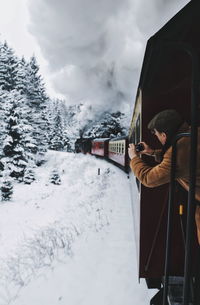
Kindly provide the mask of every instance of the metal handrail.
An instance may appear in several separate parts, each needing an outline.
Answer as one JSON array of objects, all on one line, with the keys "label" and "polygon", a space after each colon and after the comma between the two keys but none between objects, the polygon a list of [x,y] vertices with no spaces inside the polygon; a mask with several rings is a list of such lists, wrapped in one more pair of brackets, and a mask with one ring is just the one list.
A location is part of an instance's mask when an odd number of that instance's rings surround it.
[{"label": "metal handrail", "polygon": [[183,305],[189,305],[189,297],[190,283],[192,264],[192,247],[194,227],[195,200],[196,177],[197,155],[197,150],[198,120],[198,112],[199,90],[200,79],[199,72],[199,61],[197,53],[193,50],[188,51],[192,59],[192,88],[191,93],[192,97],[191,106],[191,132],[190,155],[190,177],[188,201],[187,225],[186,228],[186,242],[185,265],[184,276],[183,299]]},{"label": "metal handrail", "polygon": [[165,260],[164,284],[163,301],[163,305],[167,305],[168,303],[167,299],[168,293],[169,280],[170,262],[171,254],[172,234],[173,222],[174,202],[174,196],[176,185],[176,179],[175,181],[176,175],[176,163],[177,147],[176,145],[178,140],[182,138],[182,137],[186,137],[190,136],[190,133],[179,133],[181,134],[177,134],[173,141],[172,148],[171,170],[170,177],[169,198],[168,209],[167,231],[166,249]]}]

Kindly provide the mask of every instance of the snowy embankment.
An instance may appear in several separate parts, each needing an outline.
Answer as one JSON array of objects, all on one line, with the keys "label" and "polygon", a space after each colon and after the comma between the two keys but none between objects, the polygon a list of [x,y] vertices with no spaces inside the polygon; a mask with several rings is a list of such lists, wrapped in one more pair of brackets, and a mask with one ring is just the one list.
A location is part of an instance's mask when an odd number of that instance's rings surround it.
[{"label": "snowy embankment", "polygon": [[[58,304],[83,305],[127,305],[131,304],[144,305],[148,304],[146,287],[137,283],[137,268],[135,255],[133,225],[129,189],[127,178],[123,172],[114,166],[91,156],[77,155],[66,153],[50,151],[47,156],[48,160],[42,167],[36,169],[36,181],[30,185],[16,184],[12,201],[1,204],[0,209],[1,218],[0,225],[0,305],[10,304],[15,305],[36,305],[43,304],[54,305]],[[61,179],[61,185],[54,185],[49,182],[49,176],[53,169],[58,169]],[[98,167],[102,172],[98,176]]]}]

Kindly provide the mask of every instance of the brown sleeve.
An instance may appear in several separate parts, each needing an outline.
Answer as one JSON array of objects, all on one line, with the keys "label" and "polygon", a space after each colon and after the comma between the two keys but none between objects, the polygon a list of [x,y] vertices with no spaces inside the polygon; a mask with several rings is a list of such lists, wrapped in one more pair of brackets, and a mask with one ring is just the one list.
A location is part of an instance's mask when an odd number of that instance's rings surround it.
[{"label": "brown sleeve", "polygon": [[156,162],[160,163],[162,160],[162,150],[160,149],[156,149],[154,152],[154,157]]},{"label": "brown sleeve", "polygon": [[164,184],[169,183],[170,179],[171,161],[171,148],[169,148],[167,152],[164,155],[163,159],[161,163],[153,167],[150,166],[145,163],[141,158],[137,156],[133,158],[130,162],[130,166],[135,175],[143,185],[153,188]]}]

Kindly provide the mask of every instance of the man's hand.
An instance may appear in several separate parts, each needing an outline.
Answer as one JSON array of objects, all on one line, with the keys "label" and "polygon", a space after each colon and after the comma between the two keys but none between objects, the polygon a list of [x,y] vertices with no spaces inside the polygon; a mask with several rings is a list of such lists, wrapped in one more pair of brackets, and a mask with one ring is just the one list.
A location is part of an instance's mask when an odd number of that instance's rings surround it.
[{"label": "man's hand", "polygon": [[135,145],[131,143],[132,144],[129,144],[128,152],[130,160],[131,159],[132,159],[140,154],[145,154],[151,156],[153,156],[155,151],[156,150],[154,150],[144,142],[140,142],[137,144],[143,144],[144,148],[144,150],[139,152],[136,152],[136,150]]},{"label": "man's hand", "polygon": [[154,149],[153,149],[144,142],[140,142],[142,145],[143,143],[144,149],[144,150],[140,152],[140,154],[144,154],[148,155],[153,156],[153,155],[155,151]]},{"label": "man's hand", "polygon": [[129,144],[128,152],[129,156],[129,157],[131,160],[135,157],[138,156],[137,151],[136,153],[136,149],[134,144]]}]

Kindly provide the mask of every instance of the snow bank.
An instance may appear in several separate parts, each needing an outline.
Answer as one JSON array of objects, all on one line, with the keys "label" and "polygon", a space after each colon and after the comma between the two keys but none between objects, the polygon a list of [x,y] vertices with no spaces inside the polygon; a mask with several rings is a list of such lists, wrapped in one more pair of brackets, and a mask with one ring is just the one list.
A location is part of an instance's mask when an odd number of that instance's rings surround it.
[{"label": "snow bank", "polygon": [[[13,200],[0,206],[1,219],[0,228],[0,240],[1,244],[0,255],[0,305],[12,304],[17,305],[27,304],[32,305],[46,304],[50,305],[63,304],[76,305],[80,304],[87,305],[93,304],[97,305],[122,304],[146,304],[147,295],[143,296],[144,287],[137,284],[137,277],[132,218],[129,189],[126,175],[114,166],[91,156],[77,155],[64,152],[57,152],[49,151],[48,160],[42,167],[36,169],[36,181],[29,185],[15,185],[15,190]],[[60,175],[62,185],[55,185],[49,182],[49,177],[55,168]],[[98,176],[98,167],[102,172]],[[134,294],[136,288],[138,293]]]}]

